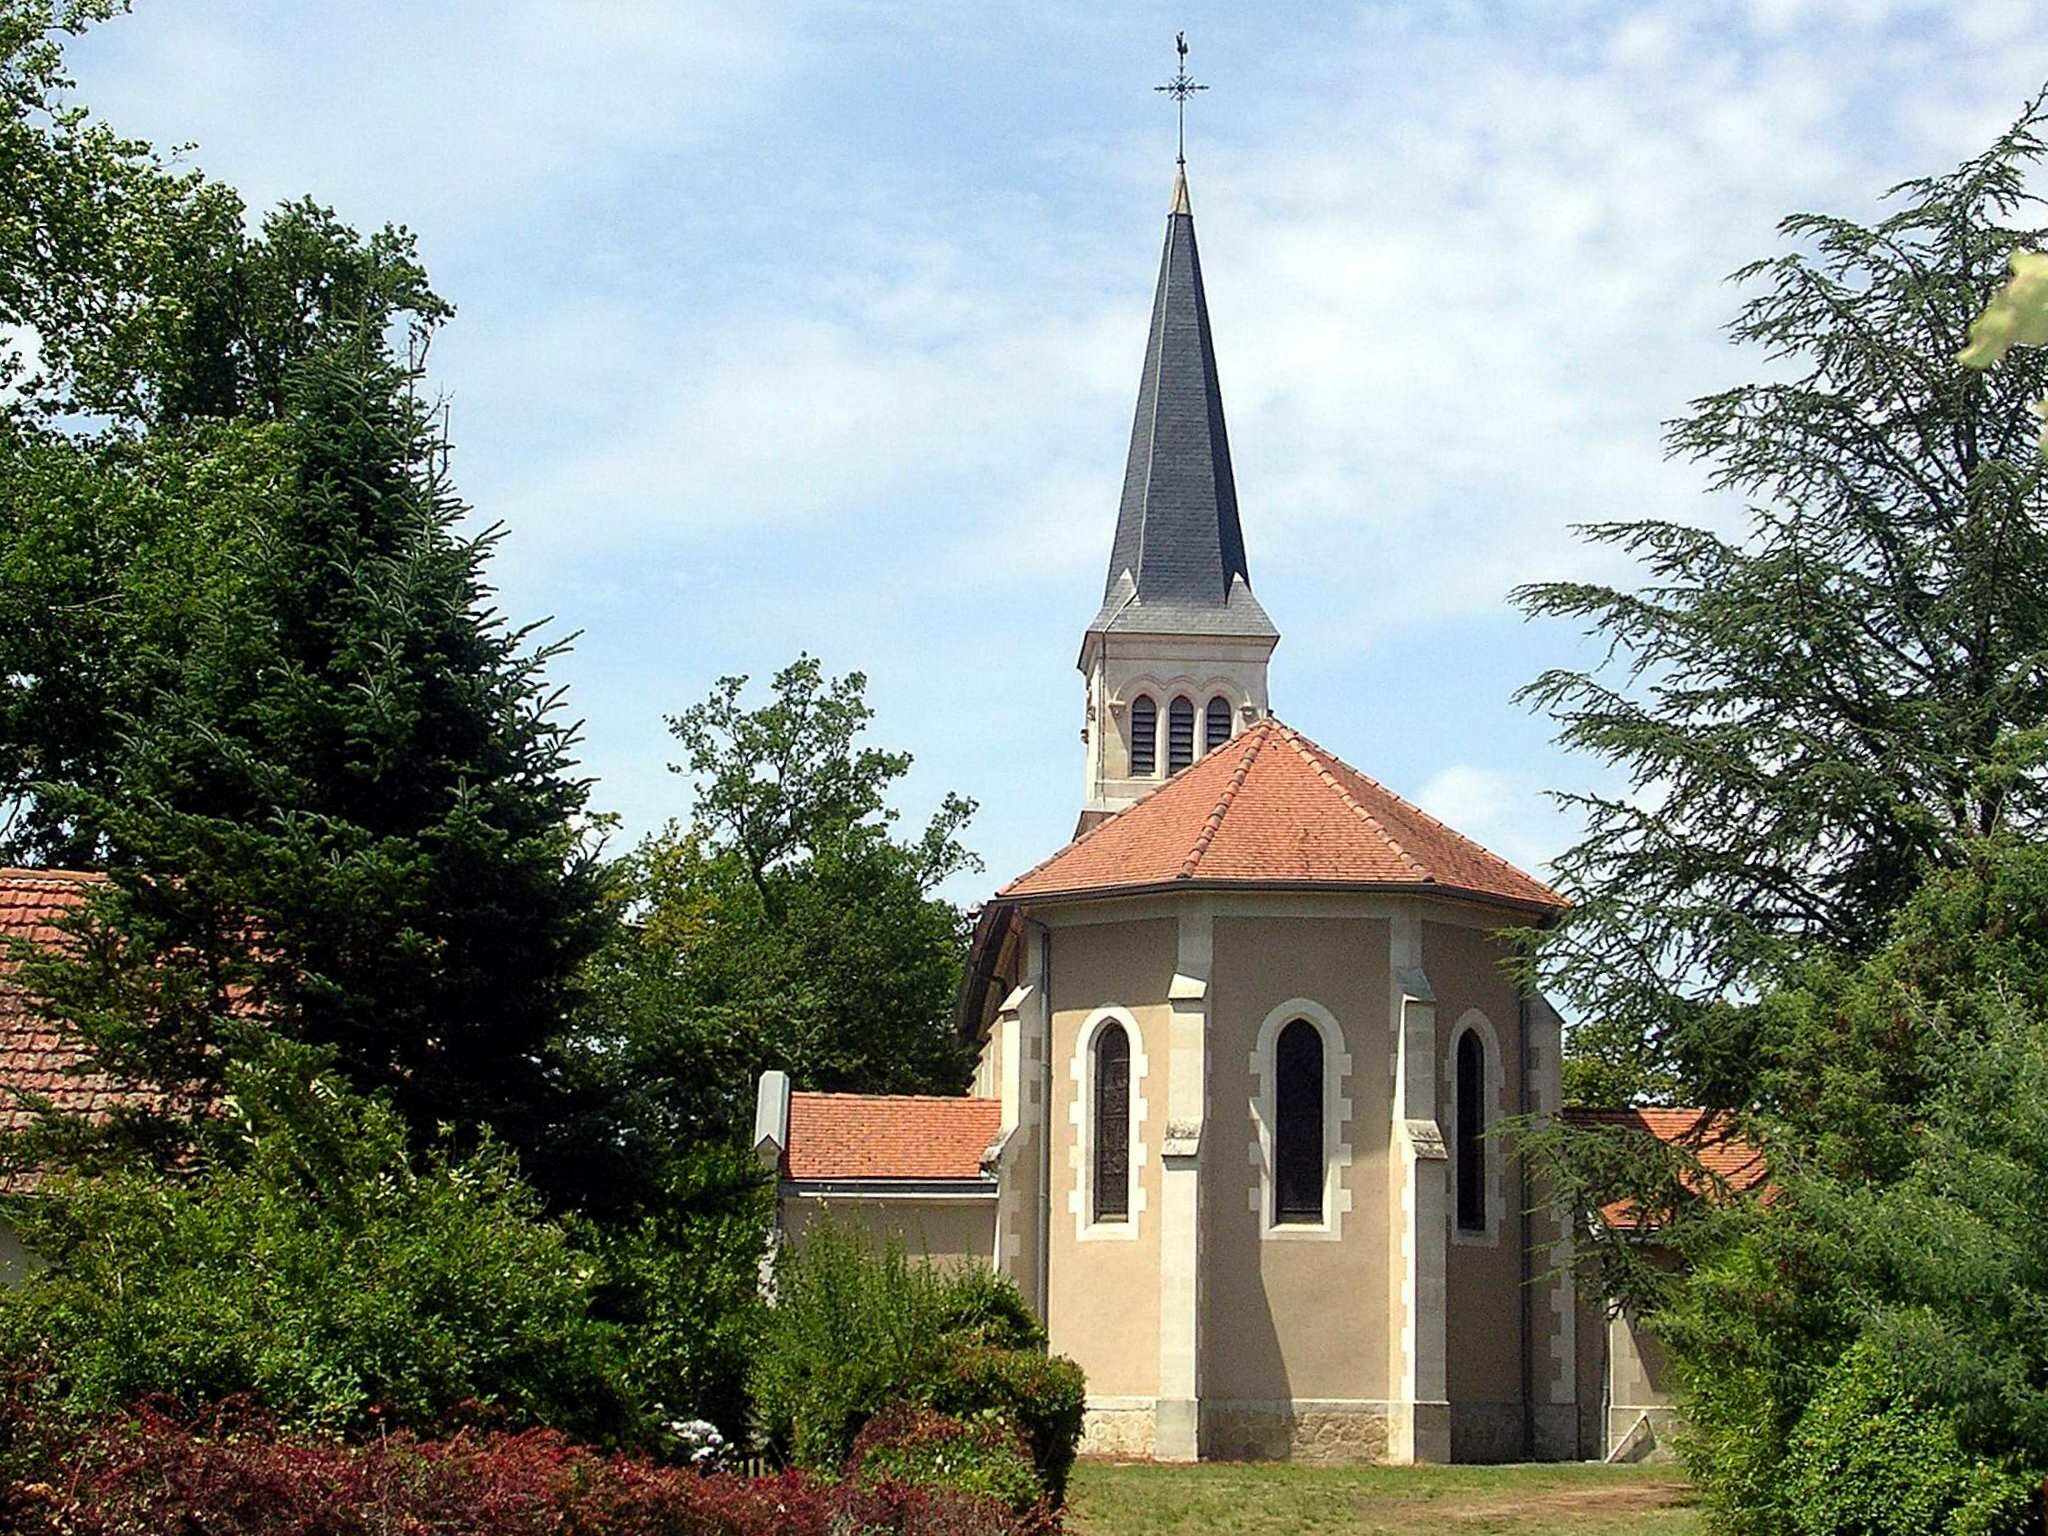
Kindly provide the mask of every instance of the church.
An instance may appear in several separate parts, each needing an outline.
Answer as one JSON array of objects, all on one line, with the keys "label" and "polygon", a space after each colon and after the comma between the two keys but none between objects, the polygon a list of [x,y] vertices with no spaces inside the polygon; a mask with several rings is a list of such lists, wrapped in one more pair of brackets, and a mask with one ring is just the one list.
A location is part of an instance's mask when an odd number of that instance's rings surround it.
[{"label": "church", "polygon": [[1074,840],[996,892],[976,919],[958,1022],[980,1054],[971,1097],[944,1099],[795,1093],[780,1072],[760,1082],[755,1149],[780,1174],[779,1241],[826,1219],[893,1236],[937,1260],[989,1263],[1012,1278],[1089,1382],[1084,1452],[1164,1460],[1235,1458],[1416,1462],[1554,1459],[1598,1453],[1600,1324],[1580,1315],[1569,1270],[1571,1226],[1530,1186],[1494,1128],[1508,1118],[1559,1110],[1560,1018],[1505,974],[1502,930],[1546,923],[1563,905],[1557,893],[1380,785],[1272,711],[1267,675],[1280,630],[1253,594],[1185,167],[1174,185],[1101,604],[1080,635],[1086,787]]}]

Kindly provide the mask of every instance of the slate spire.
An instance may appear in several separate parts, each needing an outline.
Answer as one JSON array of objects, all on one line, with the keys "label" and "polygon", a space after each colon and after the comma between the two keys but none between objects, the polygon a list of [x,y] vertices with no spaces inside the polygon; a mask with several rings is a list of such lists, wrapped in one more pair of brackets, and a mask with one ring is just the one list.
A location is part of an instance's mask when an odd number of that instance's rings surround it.
[{"label": "slate spire", "polygon": [[1090,630],[1276,637],[1277,632],[1251,593],[1229,447],[1184,166],[1177,175],[1167,225],[1116,531],[1105,586],[1104,603]]}]

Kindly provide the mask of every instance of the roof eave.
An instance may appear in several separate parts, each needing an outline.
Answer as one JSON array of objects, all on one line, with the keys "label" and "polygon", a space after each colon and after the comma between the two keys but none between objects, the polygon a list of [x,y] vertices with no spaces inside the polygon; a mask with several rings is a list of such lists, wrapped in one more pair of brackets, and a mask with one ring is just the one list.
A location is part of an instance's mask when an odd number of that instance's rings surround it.
[{"label": "roof eave", "polygon": [[1567,910],[1568,903],[1516,898],[1436,881],[1349,881],[1306,879],[1238,879],[1198,876],[1109,886],[999,893],[984,909],[1158,895],[1185,892],[1255,892],[1279,894],[1327,893],[1334,894],[1386,894],[1445,898],[1553,919]]}]

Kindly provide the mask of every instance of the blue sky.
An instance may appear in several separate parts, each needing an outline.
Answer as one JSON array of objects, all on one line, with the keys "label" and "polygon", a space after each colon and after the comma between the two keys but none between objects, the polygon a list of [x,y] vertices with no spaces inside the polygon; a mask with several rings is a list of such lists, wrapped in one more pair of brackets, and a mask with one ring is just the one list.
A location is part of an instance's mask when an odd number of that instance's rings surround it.
[{"label": "blue sky", "polygon": [[1281,717],[1506,855],[1537,869],[1572,833],[1542,793],[1592,780],[1509,695],[1540,668],[1587,654],[1569,631],[1525,624],[1503,600],[1519,580],[1624,574],[1568,534],[1572,521],[1649,514],[1728,521],[1692,467],[1661,462],[1657,426],[1692,397],[1758,371],[1718,334],[1738,299],[1723,275],[1775,247],[1774,222],[1796,208],[1872,214],[1886,185],[1951,164],[1987,141],[2048,72],[2038,6],[2002,0],[1480,5],[729,3],[278,3],[146,0],[73,51],[84,98],[118,127],[172,145],[260,206],[311,192],[360,225],[407,223],[457,317],[435,346],[432,373],[451,398],[457,479],[481,515],[511,526],[496,571],[508,611],[584,632],[559,672],[585,722],[597,800],[637,836],[688,805],[662,720],[730,671],[763,677],[802,649],[869,676],[879,740],[917,756],[902,804],[913,819],[951,787],[982,802],[971,837],[990,867],[951,892],[971,901],[1061,844],[1081,801],[1079,633],[1100,597],[1172,169],[1173,111],[1153,92],[1185,27],[1194,75],[1213,86],[1189,108],[1189,165],[1254,586],[1283,633],[1271,687]]}]

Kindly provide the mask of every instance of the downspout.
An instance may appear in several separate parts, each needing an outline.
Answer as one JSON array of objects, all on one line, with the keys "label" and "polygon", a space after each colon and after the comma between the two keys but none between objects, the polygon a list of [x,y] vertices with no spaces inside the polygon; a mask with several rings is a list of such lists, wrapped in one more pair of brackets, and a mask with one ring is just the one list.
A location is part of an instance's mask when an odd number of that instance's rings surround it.
[{"label": "downspout", "polygon": [[[1522,1452],[1525,1462],[1535,1458],[1533,1295],[1532,1215],[1527,1161],[1518,1151],[1516,1159],[1517,1184],[1520,1191],[1520,1275]],[[1517,1123],[1522,1123],[1528,1113],[1530,1064],[1530,1004],[1525,990],[1518,994],[1518,1026]]]}]

